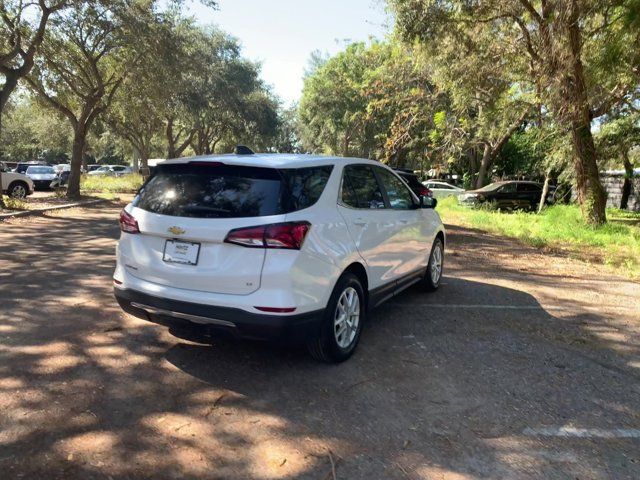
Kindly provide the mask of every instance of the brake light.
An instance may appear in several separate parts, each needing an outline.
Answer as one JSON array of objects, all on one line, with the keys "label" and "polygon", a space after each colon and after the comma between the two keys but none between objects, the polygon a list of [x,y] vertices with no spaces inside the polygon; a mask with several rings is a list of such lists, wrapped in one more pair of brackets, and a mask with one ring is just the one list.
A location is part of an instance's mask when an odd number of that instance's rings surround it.
[{"label": "brake light", "polygon": [[420,196],[428,197],[432,197],[432,191],[428,188],[423,186],[423,187],[420,188],[419,193]]},{"label": "brake light", "polygon": [[140,233],[139,226],[137,220],[131,215],[123,209],[120,213],[119,223],[121,231],[128,233],[135,234]]},{"label": "brake light", "polygon": [[302,222],[289,222],[234,229],[229,232],[225,238],[225,242],[239,245],[247,247],[260,248],[291,249],[299,250],[300,249],[311,226],[309,222],[304,221]]}]

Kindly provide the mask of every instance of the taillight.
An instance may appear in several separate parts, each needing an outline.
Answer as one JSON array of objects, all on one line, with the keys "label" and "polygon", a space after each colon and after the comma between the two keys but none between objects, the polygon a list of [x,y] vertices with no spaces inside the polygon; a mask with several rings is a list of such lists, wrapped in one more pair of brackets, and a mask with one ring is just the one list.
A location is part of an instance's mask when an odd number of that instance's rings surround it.
[{"label": "taillight", "polygon": [[419,196],[430,197],[432,197],[432,191],[426,187],[422,187],[419,191]]},{"label": "taillight", "polygon": [[121,231],[132,234],[136,234],[140,233],[140,232],[137,220],[131,215],[123,209],[120,213],[119,223]]},{"label": "taillight", "polygon": [[225,242],[239,245],[247,247],[260,248],[293,249],[298,250],[300,249],[311,226],[309,222],[304,221],[302,222],[289,222],[234,229],[229,232],[225,238]]}]

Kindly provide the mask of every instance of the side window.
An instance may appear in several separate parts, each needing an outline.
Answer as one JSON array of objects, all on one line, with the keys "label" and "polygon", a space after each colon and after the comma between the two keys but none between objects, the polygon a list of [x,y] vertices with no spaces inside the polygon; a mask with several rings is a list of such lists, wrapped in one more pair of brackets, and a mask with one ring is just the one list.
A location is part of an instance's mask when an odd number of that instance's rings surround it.
[{"label": "side window", "polygon": [[299,210],[310,207],[317,202],[324,190],[332,171],[333,166],[324,166],[293,169],[284,169],[280,170],[284,181],[285,194],[282,200],[285,211],[290,212]]},{"label": "side window", "polygon": [[499,193],[515,193],[516,191],[516,184],[514,183],[508,183],[499,188]]},{"label": "side window", "polygon": [[517,187],[518,192],[527,192],[525,193],[537,192],[541,190],[537,185],[533,184],[529,184],[523,183],[525,184],[518,184]]},{"label": "side window", "polygon": [[376,167],[376,172],[379,176],[384,188],[386,190],[391,209],[402,210],[413,209],[415,205],[412,194],[406,184],[392,173],[385,169]]},{"label": "side window", "polygon": [[372,170],[369,166],[359,165],[349,165],[344,168],[341,196],[342,202],[346,205],[353,208],[368,209],[374,209],[385,208],[384,200],[376,178]]}]

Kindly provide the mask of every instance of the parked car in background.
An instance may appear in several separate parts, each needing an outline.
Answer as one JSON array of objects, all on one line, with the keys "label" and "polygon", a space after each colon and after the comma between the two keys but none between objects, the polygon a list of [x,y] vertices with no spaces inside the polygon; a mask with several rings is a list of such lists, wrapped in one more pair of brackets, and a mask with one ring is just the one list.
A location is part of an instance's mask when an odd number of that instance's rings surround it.
[{"label": "parked car in background", "polygon": [[158,164],[156,172],[119,216],[121,231],[114,275],[114,293],[122,308],[133,315],[165,325],[226,331],[242,338],[304,341],[315,358],[333,363],[346,360],[356,348],[368,310],[415,283],[430,291],[437,289],[442,278],[445,232],[439,216],[431,206],[436,201],[421,202],[399,176],[380,162],[362,159],[301,155],[267,155],[245,154],[177,159]]},{"label": "parked car in background", "polygon": [[488,185],[479,189],[467,191],[458,195],[459,203],[463,205],[476,206],[487,202],[501,209],[517,209],[534,210],[539,203],[542,192],[542,186],[540,183],[528,181],[500,181]]},{"label": "parked car in background", "polygon": [[418,197],[432,197],[432,192],[425,186],[420,182],[417,176],[411,170],[399,169],[393,169],[395,173],[399,175],[401,179],[405,181],[405,182]]},{"label": "parked car in background", "polygon": [[98,175],[111,176],[120,176],[133,173],[131,167],[118,165],[104,165],[94,170],[89,172],[88,175],[94,176]]},{"label": "parked car in background", "polygon": [[12,198],[22,199],[33,193],[35,188],[32,180],[26,175],[19,173],[10,171],[5,164],[0,162],[0,176],[1,178],[0,193],[5,194]]},{"label": "parked car in background", "polygon": [[70,171],[71,167],[70,164],[58,164],[53,166],[55,172],[58,174],[65,171]]},{"label": "parked car in background", "polygon": [[33,182],[37,190],[42,189],[42,190],[49,189],[52,181],[56,178],[56,173],[53,167],[44,165],[39,165],[33,166],[33,165],[28,167],[25,173]]},{"label": "parked car in background", "polygon": [[421,183],[432,192],[434,198],[440,199],[459,194],[465,191],[464,189],[450,184],[446,182],[437,180],[428,180]]},{"label": "parked car in background", "polygon": [[58,173],[57,174],[55,179],[50,183],[50,188],[55,189],[64,188],[68,185],[68,181],[70,174],[70,170],[65,170]]},{"label": "parked car in background", "polygon": [[44,166],[48,165],[44,162],[33,161],[35,162],[21,162],[17,164],[15,169],[13,171],[17,173],[25,174],[28,168],[32,166]]},{"label": "parked car in background", "polygon": [[96,170],[102,167],[101,165],[97,164],[90,164],[92,165],[87,165],[86,172],[88,173]]}]

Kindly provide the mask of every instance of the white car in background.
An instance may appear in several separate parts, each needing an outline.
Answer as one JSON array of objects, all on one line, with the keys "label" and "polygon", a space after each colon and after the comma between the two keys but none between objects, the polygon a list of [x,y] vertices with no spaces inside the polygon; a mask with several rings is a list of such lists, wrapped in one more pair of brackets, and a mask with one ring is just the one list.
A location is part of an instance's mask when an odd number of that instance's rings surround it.
[{"label": "white car in background", "polygon": [[432,180],[428,180],[421,183],[433,192],[433,197],[440,199],[456,195],[456,196],[465,191],[463,188],[457,187],[448,183],[443,181]]},{"label": "white car in background", "polygon": [[419,199],[396,173],[379,162],[361,159],[297,155],[240,154],[179,159],[163,162],[120,216],[121,237],[117,249],[117,263],[113,278],[115,295],[122,309],[139,317],[178,328],[198,325],[207,330],[225,330],[245,339],[284,339],[305,342],[314,358],[330,362],[345,361],[355,350],[368,310],[418,282],[427,291],[439,288],[444,260],[445,231],[432,198]]},{"label": "white car in background", "polygon": [[119,165],[104,165],[96,169],[88,172],[88,175],[93,176],[101,176],[99,175],[108,176],[120,176],[133,173],[131,167]]},{"label": "white car in background", "polygon": [[22,199],[33,193],[35,189],[34,183],[27,175],[10,171],[4,164],[0,162],[0,175],[1,179],[0,184],[0,194],[5,194],[12,198]]},{"label": "white car in background", "polygon": [[71,165],[69,164],[58,164],[53,166],[54,170],[58,175],[63,172],[69,172],[71,169]]},{"label": "white car in background", "polygon": [[34,165],[28,167],[25,173],[33,182],[36,189],[50,189],[50,185],[57,175],[53,167],[45,165]]}]

